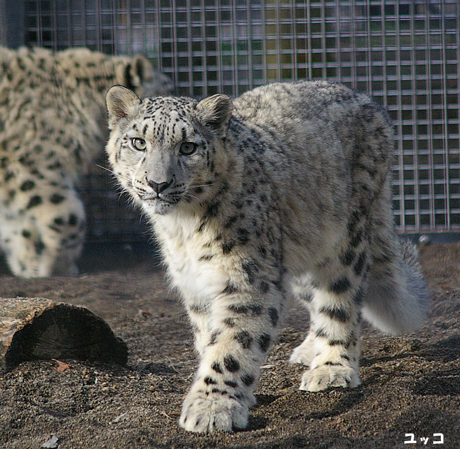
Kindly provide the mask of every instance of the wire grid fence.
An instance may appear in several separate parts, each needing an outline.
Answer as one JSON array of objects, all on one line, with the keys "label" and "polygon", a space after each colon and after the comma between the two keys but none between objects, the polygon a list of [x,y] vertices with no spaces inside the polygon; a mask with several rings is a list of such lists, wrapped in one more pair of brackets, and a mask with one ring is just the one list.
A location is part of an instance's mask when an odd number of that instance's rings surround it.
[{"label": "wire grid fence", "polygon": [[[381,104],[387,107],[394,122],[396,134],[394,176],[394,213],[399,231],[407,233],[460,231],[459,97],[460,61],[460,3],[456,0],[366,0],[301,1],[288,0],[25,0],[25,43],[59,50],[73,46],[83,46],[110,54],[129,54],[142,53],[150,57],[158,69],[171,77],[179,95],[201,97],[220,92],[236,96],[251,88],[270,82],[303,79],[328,79],[368,92]],[[144,231],[135,213],[119,203],[118,196],[103,172],[96,166],[85,180],[82,189],[89,213],[89,237],[99,239],[139,237]]]}]

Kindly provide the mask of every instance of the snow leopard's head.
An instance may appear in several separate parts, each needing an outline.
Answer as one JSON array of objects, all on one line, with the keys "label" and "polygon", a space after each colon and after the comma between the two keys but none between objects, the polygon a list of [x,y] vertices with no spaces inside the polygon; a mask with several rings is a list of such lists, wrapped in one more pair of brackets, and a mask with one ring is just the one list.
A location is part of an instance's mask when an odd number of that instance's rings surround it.
[{"label": "snow leopard's head", "polygon": [[172,210],[179,204],[188,204],[205,201],[216,187],[216,178],[221,167],[222,145],[226,135],[233,107],[230,99],[224,95],[215,95],[199,102],[186,97],[160,97],[141,99],[131,91],[121,86],[114,86],[107,93],[107,105],[111,135],[106,149],[114,172],[121,184],[149,215],[167,213]]}]

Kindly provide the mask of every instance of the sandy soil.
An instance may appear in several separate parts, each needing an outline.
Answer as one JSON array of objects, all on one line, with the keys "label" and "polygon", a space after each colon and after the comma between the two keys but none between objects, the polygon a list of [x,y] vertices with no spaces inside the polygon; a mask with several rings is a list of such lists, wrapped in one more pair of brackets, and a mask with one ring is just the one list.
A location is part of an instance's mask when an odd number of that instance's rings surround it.
[{"label": "sandy soil", "polygon": [[[337,390],[321,393],[306,393],[298,390],[303,367],[289,365],[287,361],[292,349],[303,341],[308,324],[305,313],[299,308],[294,309],[278,342],[264,366],[260,386],[255,393],[259,404],[250,410],[250,426],[246,431],[208,436],[189,434],[178,427],[181,402],[191,382],[196,363],[188,321],[179,301],[167,288],[154,255],[144,251],[139,255],[131,247],[113,248],[92,248],[82,260],[83,275],[75,278],[53,278],[38,280],[22,280],[9,276],[4,268],[0,275],[0,297],[39,296],[85,306],[108,322],[116,334],[127,342],[130,354],[128,367],[69,361],[70,369],[60,372],[55,361],[25,362],[9,373],[0,374],[0,448],[17,449],[48,447],[71,448],[325,448],[398,448],[419,447],[460,448],[460,244],[430,245],[421,249],[423,264],[433,295],[432,311],[428,321],[418,332],[401,338],[390,338],[367,327],[363,331],[362,386],[352,390]],[[54,435],[57,439],[57,447],[50,440]],[[417,444],[405,444],[414,439]]]}]

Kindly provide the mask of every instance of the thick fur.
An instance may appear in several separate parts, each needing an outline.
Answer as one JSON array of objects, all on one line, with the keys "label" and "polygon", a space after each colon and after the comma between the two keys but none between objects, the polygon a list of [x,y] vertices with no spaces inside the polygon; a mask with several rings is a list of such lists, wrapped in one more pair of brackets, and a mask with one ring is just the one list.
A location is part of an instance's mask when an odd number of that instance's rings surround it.
[{"label": "thick fur", "polygon": [[84,173],[93,157],[103,148],[106,139],[105,94],[108,88],[117,83],[133,88],[140,95],[168,94],[170,84],[166,77],[155,72],[146,58],[111,57],[84,49],[73,49],[56,53],[41,48],[12,50],[0,47],[0,244],[11,270],[15,275],[25,277],[40,277],[55,274],[75,274],[77,270],[75,262],[81,250],[85,232],[85,215],[82,203],[75,190],[75,182],[78,176]]},{"label": "thick fur", "polygon": [[287,298],[293,295],[307,307],[311,316],[310,332],[304,343],[292,353],[291,361],[310,366],[301,380],[301,390],[318,391],[333,387],[355,387],[359,385],[360,329],[361,313],[383,331],[395,333],[411,331],[421,324],[428,309],[428,296],[414,247],[407,243],[401,244],[394,230],[390,186],[394,134],[386,112],[364,95],[340,85],[323,82],[303,82],[288,84],[274,84],[255,89],[232,101],[227,96],[217,95],[198,102],[192,99],[166,97],[141,100],[123,87],[112,87],[107,96],[111,134],[107,150],[113,170],[123,187],[150,218],[173,283],[182,294],[195,334],[196,348],[200,356],[200,365],[183,407],[180,425],[189,431],[207,432],[245,428],[262,364],[286,314]]}]

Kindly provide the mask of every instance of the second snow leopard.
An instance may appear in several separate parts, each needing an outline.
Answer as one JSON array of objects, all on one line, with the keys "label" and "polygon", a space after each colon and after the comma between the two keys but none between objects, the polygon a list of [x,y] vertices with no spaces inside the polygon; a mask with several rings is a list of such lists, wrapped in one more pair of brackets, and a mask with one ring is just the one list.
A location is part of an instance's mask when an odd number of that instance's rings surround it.
[{"label": "second snow leopard", "polygon": [[301,390],[318,391],[333,387],[355,387],[359,385],[360,327],[362,316],[382,331],[393,334],[413,331],[423,322],[430,302],[414,247],[397,239],[391,209],[391,165],[393,153],[393,132],[387,113],[364,94],[327,82],[301,82],[289,84],[280,83],[257,88],[232,101],[226,95],[217,95],[198,101],[188,98],[159,97],[142,99],[123,87],[112,87],[107,96],[111,135],[107,148],[112,168],[121,185],[150,218],[173,284],[181,291],[193,328],[200,365],[183,407],[179,425],[190,431],[209,432],[246,427],[249,407],[255,403],[254,393],[262,364],[278,332],[292,295],[308,308],[311,320],[308,338],[293,353],[290,361],[310,366],[301,379]]},{"label": "second snow leopard", "polygon": [[171,84],[164,75],[154,72],[152,65],[145,57],[139,55],[134,57],[109,56],[83,49],[71,49],[55,53],[42,48],[11,50],[0,47],[0,246],[14,275],[28,278],[59,274],[76,274],[77,268],[75,263],[81,251],[85,233],[85,211],[75,188],[77,178],[85,172],[93,158],[103,149],[107,134],[104,96],[108,88],[117,83],[133,88],[140,95],[168,94]]}]

